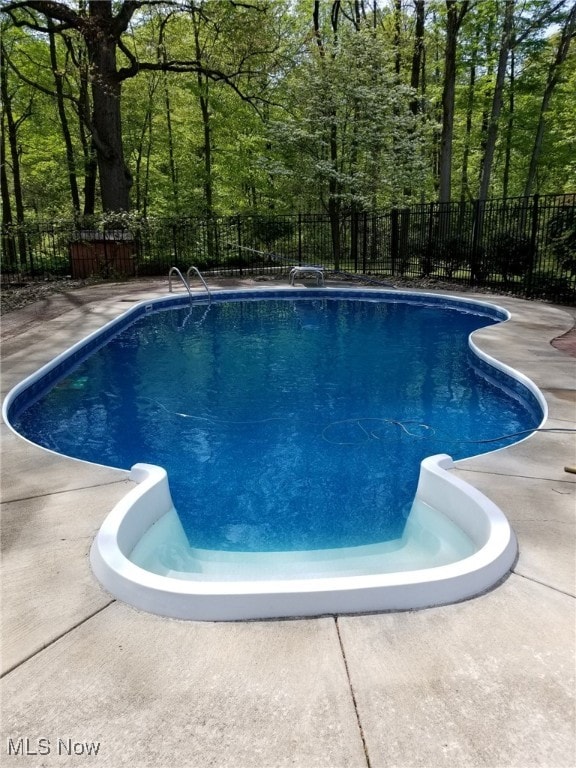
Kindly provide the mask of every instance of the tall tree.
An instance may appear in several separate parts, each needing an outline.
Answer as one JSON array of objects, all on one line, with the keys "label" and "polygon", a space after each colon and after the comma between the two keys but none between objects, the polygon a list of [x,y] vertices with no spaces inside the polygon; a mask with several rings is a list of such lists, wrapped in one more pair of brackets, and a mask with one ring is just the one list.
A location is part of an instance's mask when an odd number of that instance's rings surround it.
[{"label": "tall tree", "polygon": [[[94,210],[96,175],[95,157],[88,132],[90,123],[89,70],[84,43],[78,36],[67,32],[57,36],[54,32],[54,23],[48,18],[48,45],[44,45],[44,39],[36,34],[29,35],[23,34],[18,37],[18,45],[12,46],[11,54],[6,53],[6,61],[16,80],[47,98],[37,100],[37,106],[41,101],[46,105],[55,105],[54,119],[47,118],[59,126],[64,145],[66,170],[74,215],[80,213],[79,170],[82,164],[77,162],[77,140],[79,136],[84,168],[84,215],[92,214]],[[75,114],[77,120],[78,136],[71,126],[70,113]],[[52,155],[59,154],[52,151]]]},{"label": "tall tree", "polygon": [[508,118],[506,127],[504,171],[503,176],[502,190],[503,197],[508,197],[511,165],[512,141],[514,126],[515,96],[516,79],[515,76],[516,69],[515,60],[515,52],[512,48],[510,56],[509,91],[508,112]]},{"label": "tall tree", "polygon": [[481,169],[479,193],[479,199],[485,200],[488,195],[500,116],[503,100],[503,95],[509,51],[513,44],[512,38],[513,32],[515,0],[505,0],[504,15],[495,84],[494,88],[491,111],[486,138],[486,144]]},{"label": "tall tree", "polygon": [[[174,134],[172,124],[172,109],[169,82],[167,72],[162,72],[162,81],[164,108],[166,123],[168,154],[168,163],[171,185],[171,195],[175,213],[178,215],[180,211],[180,201],[178,179],[175,160]],[[165,63],[167,62],[167,53],[163,38],[167,20],[167,18],[161,20],[158,40],[157,53],[158,60]]]},{"label": "tall tree", "polygon": [[461,167],[461,174],[460,197],[461,201],[472,197],[469,179],[469,162],[471,150],[473,121],[476,92],[475,88],[476,82],[478,51],[480,32],[479,27],[477,27],[472,44],[469,67],[469,79],[466,100],[466,118],[465,123],[464,146]]},{"label": "tall tree", "polygon": [[424,0],[414,0],[416,18],[415,23],[410,85],[413,90],[413,97],[410,103],[411,110],[415,115],[419,111],[420,103],[419,92],[423,84],[422,71],[423,73],[425,50],[424,43],[425,21],[425,7]]},{"label": "tall tree", "polygon": [[8,155],[9,131],[14,121],[12,114],[11,101],[8,90],[6,68],[4,52],[3,44],[0,49],[0,95],[2,104],[0,130],[0,190],[2,205],[2,219],[3,231],[2,244],[7,266],[14,267],[17,262],[17,258],[14,240],[6,234],[8,227],[13,224],[12,204],[9,186],[8,173]]},{"label": "tall tree", "polygon": [[[148,211],[150,176],[150,164],[153,147],[153,133],[152,129],[155,106],[155,98],[159,83],[159,76],[154,72],[147,80],[147,95],[144,113],[141,121],[139,134],[135,144],[136,155],[135,162],[135,199],[136,207],[145,217]],[[143,99],[141,97],[138,103],[142,103]]]},{"label": "tall tree", "polygon": [[[7,178],[7,172],[8,158],[6,154],[6,143],[8,144],[10,156],[16,217],[16,224],[21,225],[24,221],[24,207],[20,167],[19,130],[24,121],[30,117],[32,104],[31,100],[19,116],[15,115],[13,109],[13,98],[8,85],[8,72],[6,52],[3,39],[0,43],[0,95],[2,103],[2,117],[1,121],[2,135],[1,139],[2,151],[2,180],[1,187],[3,207],[3,224],[13,224],[12,210]],[[23,232],[19,229],[18,238],[18,249],[21,264],[26,262],[26,246]],[[16,254],[11,250],[11,255],[14,259]]]},{"label": "tall tree", "polygon": [[444,63],[444,81],[442,95],[442,128],[440,146],[439,179],[439,199],[441,203],[450,202],[451,196],[452,170],[452,151],[454,128],[454,111],[457,61],[457,37],[464,18],[470,7],[469,0],[463,0],[459,2],[455,0],[446,0],[447,19],[446,24],[446,37]]},{"label": "tall tree", "polygon": [[[130,206],[129,194],[132,183],[132,177],[124,161],[121,118],[121,84],[123,76],[117,65],[117,52],[121,38],[140,2],[124,2],[115,16],[111,1],[89,2],[88,9],[81,7],[77,12],[65,3],[46,0],[29,0],[25,2],[9,3],[3,10],[11,16],[13,24],[49,34],[74,29],[81,34],[87,47],[92,76],[93,113],[91,119],[92,134],[97,154],[103,210],[128,210]],[[46,20],[43,24],[39,14],[43,15]]]},{"label": "tall tree", "polygon": [[[488,197],[503,100],[508,58],[513,47],[518,46],[530,36],[533,32],[538,30],[553,17],[556,12],[566,4],[566,0],[560,0],[554,3],[545,2],[537,4],[537,9],[533,16],[525,23],[522,31],[515,29],[515,0],[505,0],[501,39],[498,58],[498,62],[492,100],[492,104],[480,174],[479,198],[483,200]],[[520,15],[518,19],[523,20]]]},{"label": "tall tree", "polygon": [[[126,206],[126,198],[141,209],[157,215],[319,210],[331,211],[333,245],[338,255],[348,243],[344,220],[369,209],[458,194],[462,199],[477,197],[481,171],[483,194],[521,194],[525,191],[573,190],[576,171],[572,150],[576,110],[572,97],[574,48],[556,48],[574,0],[457,0],[265,0],[123,1],[22,0],[2,3],[9,98],[4,112],[3,216],[17,218],[15,188],[21,189],[21,204],[27,216],[70,215],[72,208],[93,213],[100,192],[104,208]],[[33,109],[18,126],[17,165],[12,161],[7,108],[16,121],[26,113],[33,94]],[[100,125],[94,99],[97,92],[119,109],[116,122],[105,117]],[[114,61],[108,72],[113,88],[100,73],[104,49]],[[558,35],[544,39],[548,22],[558,25]],[[112,151],[118,138],[122,156]],[[505,39],[505,21],[512,33]],[[258,96],[257,109],[248,100]]]},{"label": "tall tree", "polygon": [[524,189],[524,196],[530,195],[533,189],[540,157],[545,128],[545,120],[553,92],[560,79],[562,66],[568,55],[571,41],[576,34],[576,2],[571,8],[560,34],[556,54],[550,65],[546,83],[540,107],[538,121],[528,172]]},{"label": "tall tree", "polygon": [[73,143],[66,110],[63,80],[63,67],[59,66],[57,53],[56,38],[53,19],[47,18],[50,56],[50,61],[55,83],[55,93],[59,119],[65,146],[68,175],[72,204],[75,214],[80,214],[80,199],[77,180],[76,167]]},{"label": "tall tree", "polygon": [[[212,161],[212,123],[210,107],[210,81],[203,72],[198,71],[196,75],[198,90],[198,97],[201,115],[203,140],[202,145],[202,151],[204,166],[203,183],[205,207],[205,214],[209,220],[214,214],[213,174]],[[192,21],[195,59],[201,62],[204,54],[200,31],[201,21],[196,11],[192,10]],[[209,235],[208,248],[211,257],[213,248],[212,237]]]},{"label": "tall tree", "polygon": [[[330,222],[334,268],[338,271],[341,255],[340,230],[340,210],[341,206],[340,185],[338,170],[339,154],[337,110],[334,100],[329,98],[326,105],[326,118],[328,125],[328,137],[330,170],[328,178],[328,211]],[[341,0],[333,0],[330,16],[330,22],[332,38],[332,53],[328,54],[320,19],[320,0],[315,0],[313,12],[314,38],[317,44],[322,70],[326,70],[327,55],[335,58],[337,49],[339,20],[341,7]]]},{"label": "tall tree", "polygon": [[[42,22],[42,17],[54,21],[53,31],[61,33],[74,28],[83,38],[87,48],[91,72],[92,105],[91,130],[97,157],[102,203],[104,211],[128,210],[130,206],[130,191],[133,179],[124,157],[121,110],[122,83],[142,71],[201,72],[210,79],[226,83],[242,96],[236,82],[243,71],[243,62],[233,62],[229,71],[203,66],[193,58],[182,60],[173,59],[148,61],[138,59],[124,38],[135,13],[145,7],[158,7],[156,0],[126,0],[118,4],[110,0],[89,0],[87,7],[82,3],[77,11],[65,3],[52,0],[19,0],[5,5],[3,11],[9,15],[15,25],[29,28],[38,32],[49,33],[47,21]],[[264,8],[255,0],[253,4],[231,2],[231,6],[241,12],[260,12]],[[126,66],[118,66],[119,55],[126,62]],[[186,6],[175,5],[176,9],[186,12]]]}]

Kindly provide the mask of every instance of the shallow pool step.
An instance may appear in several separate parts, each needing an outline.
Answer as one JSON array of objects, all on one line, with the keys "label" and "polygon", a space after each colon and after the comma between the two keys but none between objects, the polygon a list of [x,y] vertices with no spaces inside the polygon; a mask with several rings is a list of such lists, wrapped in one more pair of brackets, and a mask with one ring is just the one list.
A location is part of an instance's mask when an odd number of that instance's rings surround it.
[{"label": "shallow pool step", "polygon": [[441,513],[417,501],[412,508],[402,538],[387,542],[356,547],[320,550],[285,552],[238,552],[190,548],[175,511],[163,517],[139,544],[131,555],[132,561],[149,571],[177,579],[211,581],[252,581],[366,575],[431,568],[460,560],[473,553],[474,547],[469,538]]}]

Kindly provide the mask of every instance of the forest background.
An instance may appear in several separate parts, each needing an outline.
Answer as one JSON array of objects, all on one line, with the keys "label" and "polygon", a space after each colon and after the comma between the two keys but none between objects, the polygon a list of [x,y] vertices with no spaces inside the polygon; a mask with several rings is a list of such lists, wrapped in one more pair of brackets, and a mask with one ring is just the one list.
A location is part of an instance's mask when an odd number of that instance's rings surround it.
[{"label": "forest background", "polygon": [[576,32],[576,3],[566,0],[207,0],[195,2],[49,2],[3,2],[1,56],[1,188],[3,223],[76,218],[104,211],[135,210],[144,216],[217,216],[246,213],[345,212],[384,209],[426,202],[569,192],[576,188],[576,59],[571,42]]},{"label": "forest background", "polygon": [[395,279],[442,280],[567,303],[576,302],[576,61],[572,42],[576,32],[575,0],[123,0],[18,0],[2,3],[0,75],[1,116],[2,286],[25,280],[166,274],[167,269],[195,267],[215,274],[280,273],[290,264],[320,264],[336,273],[390,276]]}]

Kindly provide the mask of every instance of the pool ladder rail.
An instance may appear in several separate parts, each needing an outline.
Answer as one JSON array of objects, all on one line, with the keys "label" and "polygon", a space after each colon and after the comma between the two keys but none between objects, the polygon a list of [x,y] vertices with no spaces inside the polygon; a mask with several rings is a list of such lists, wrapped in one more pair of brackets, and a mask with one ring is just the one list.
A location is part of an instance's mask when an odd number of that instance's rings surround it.
[{"label": "pool ladder rail", "polygon": [[188,269],[186,273],[186,277],[184,277],[181,271],[176,266],[172,266],[169,271],[168,279],[169,285],[169,292],[172,292],[172,275],[177,274],[187,291],[191,302],[192,300],[192,294],[190,288],[190,274],[193,270],[197,274],[208,294],[210,304],[212,298],[212,294],[204,278],[196,266],[192,265]]}]

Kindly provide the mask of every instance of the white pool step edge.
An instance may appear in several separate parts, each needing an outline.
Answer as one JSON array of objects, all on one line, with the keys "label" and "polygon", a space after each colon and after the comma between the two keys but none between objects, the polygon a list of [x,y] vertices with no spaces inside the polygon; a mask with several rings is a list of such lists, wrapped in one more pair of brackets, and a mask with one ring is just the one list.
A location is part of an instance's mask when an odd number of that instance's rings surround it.
[{"label": "white pool step edge", "polygon": [[134,564],[128,557],[146,531],[173,508],[166,471],[161,467],[148,464],[135,464],[129,478],[138,483],[109,513],[93,542],[90,558],[93,571],[104,588],[115,597],[137,608],[163,616],[182,619],[216,621],[311,616],[415,609],[451,603],[471,598],[490,589],[508,574],[517,556],[516,538],[503,512],[484,495],[449,471],[454,466],[451,456],[440,454],[422,460],[416,498],[439,511],[455,523],[477,545],[475,553],[455,563],[424,569],[381,574],[247,581],[193,581],[155,574]]}]

